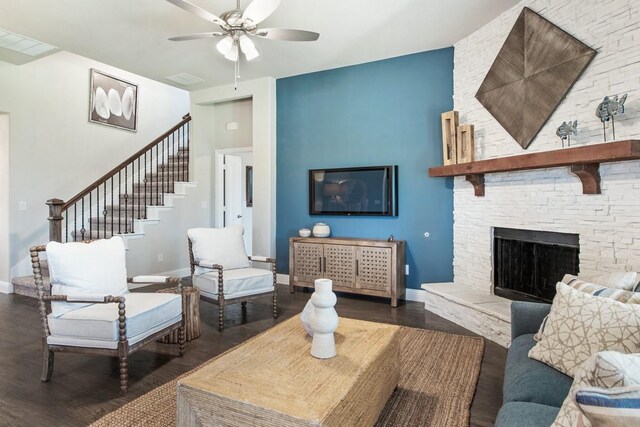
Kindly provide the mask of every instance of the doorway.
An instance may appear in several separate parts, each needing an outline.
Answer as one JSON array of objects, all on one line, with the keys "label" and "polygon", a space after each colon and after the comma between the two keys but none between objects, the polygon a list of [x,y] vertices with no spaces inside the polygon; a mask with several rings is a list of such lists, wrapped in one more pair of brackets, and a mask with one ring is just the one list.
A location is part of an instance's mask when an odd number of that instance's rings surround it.
[{"label": "doorway", "polygon": [[244,229],[244,243],[247,254],[252,255],[253,225],[252,189],[253,147],[240,147],[242,148],[219,149],[215,150],[215,227],[219,228],[232,225],[241,225]]},{"label": "doorway", "polygon": [[0,292],[11,292],[10,277],[10,262],[9,217],[9,176],[10,172],[9,153],[9,139],[10,135],[9,130],[10,122],[8,114],[0,113]]}]

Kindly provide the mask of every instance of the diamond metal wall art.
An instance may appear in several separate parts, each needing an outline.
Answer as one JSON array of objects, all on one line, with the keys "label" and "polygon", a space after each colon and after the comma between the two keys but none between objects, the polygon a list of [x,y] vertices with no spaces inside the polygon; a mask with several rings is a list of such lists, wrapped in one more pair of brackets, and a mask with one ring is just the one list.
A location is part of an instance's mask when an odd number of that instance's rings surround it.
[{"label": "diamond metal wall art", "polygon": [[569,90],[596,54],[594,50],[529,9],[525,7],[519,16],[475,96],[480,102],[521,146],[526,149],[550,117]]}]

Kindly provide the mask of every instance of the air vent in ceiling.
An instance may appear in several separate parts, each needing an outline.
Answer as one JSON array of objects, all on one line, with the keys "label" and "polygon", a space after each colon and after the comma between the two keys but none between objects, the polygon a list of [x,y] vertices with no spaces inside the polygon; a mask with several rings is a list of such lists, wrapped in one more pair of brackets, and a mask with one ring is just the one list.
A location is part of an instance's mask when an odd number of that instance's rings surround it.
[{"label": "air vent in ceiling", "polygon": [[179,84],[185,86],[191,85],[204,82],[205,80],[194,76],[187,73],[180,73],[175,75],[167,77],[167,79]]},{"label": "air vent in ceiling", "polygon": [[45,53],[58,49],[58,48],[42,42],[0,29],[0,47],[8,49],[33,57],[39,56]]}]

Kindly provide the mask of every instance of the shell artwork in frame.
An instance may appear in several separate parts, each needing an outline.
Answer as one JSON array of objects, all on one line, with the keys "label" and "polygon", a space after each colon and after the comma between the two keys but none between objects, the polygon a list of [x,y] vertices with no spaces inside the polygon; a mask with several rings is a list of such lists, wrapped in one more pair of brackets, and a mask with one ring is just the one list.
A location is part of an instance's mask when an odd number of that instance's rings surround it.
[{"label": "shell artwork in frame", "polygon": [[119,128],[135,132],[137,129],[137,121],[138,85],[115,77],[95,69],[91,69],[90,82],[90,102],[89,121],[93,123],[97,123]]}]

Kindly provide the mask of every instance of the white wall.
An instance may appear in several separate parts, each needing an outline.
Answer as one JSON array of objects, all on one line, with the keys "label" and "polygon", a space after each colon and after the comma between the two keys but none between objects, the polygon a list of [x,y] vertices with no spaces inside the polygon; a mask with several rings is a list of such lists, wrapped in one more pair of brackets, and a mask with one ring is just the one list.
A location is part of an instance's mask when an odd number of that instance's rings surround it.
[{"label": "white wall", "polygon": [[[572,146],[603,142],[600,120],[594,116],[596,107],[605,95],[629,93],[625,114],[616,119],[616,139],[640,138],[640,2],[632,0],[615,0],[604,2],[597,0],[525,0],[455,45],[454,72],[455,109],[459,111],[461,123],[473,123],[476,130],[476,160],[562,148],[554,130],[564,121],[579,120],[579,133]],[[462,177],[456,178],[454,187],[454,282],[490,292],[492,287],[491,268],[492,226],[576,233],[580,235],[580,268],[582,272],[624,270],[640,270],[640,161],[630,161],[600,166],[602,195],[583,195],[580,181],[565,168],[485,175],[486,197],[474,197],[471,185]],[[524,5],[528,7],[598,51],[595,58],[527,150],[522,149],[475,98],[475,94]]]},{"label": "white wall", "polygon": [[[10,260],[12,267],[12,276],[29,274],[28,247],[48,241],[48,209],[44,201],[55,197],[67,200],[126,158],[180,121],[182,116],[190,110],[188,92],[67,52],[61,52],[21,66],[0,62],[0,110],[9,113],[11,118],[10,165]],[[138,84],[138,129],[135,133],[88,122],[90,68],[95,68]],[[27,203],[27,211],[18,211],[19,200]],[[171,250],[172,242],[164,241],[167,251]]]},{"label": "white wall", "polygon": [[[253,237],[253,252],[260,255],[275,256],[275,212],[276,182],[275,178],[276,156],[276,110],[275,79],[269,77],[239,82],[236,91],[233,85],[228,85],[191,92],[192,115],[196,124],[193,135],[194,179],[199,183],[198,193],[201,198],[207,197],[211,203],[213,199],[213,173],[214,149],[223,147],[216,147],[213,115],[215,104],[240,99],[252,98],[252,140],[254,164]],[[210,225],[214,224],[213,213],[210,218]]]},{"label": "white wall", "polygon": [[[249,147],[252,145],[253,130],[253,103],[251,98],[245,98],[231,101],[218,103],[213,105],[213,142],[216,149],[228,148]],[[226,130],[226,124],[230,122],[235,122],[238,126],[238,130]]]},{"label": "white wall", "polygon": [[9,137],[10,133],[9,124],[9,116],[0,112],[0,290],[9,292],[10,288],[9,284],[10,280],[9,243],[9,172],[10,168],[9,149]]}]

